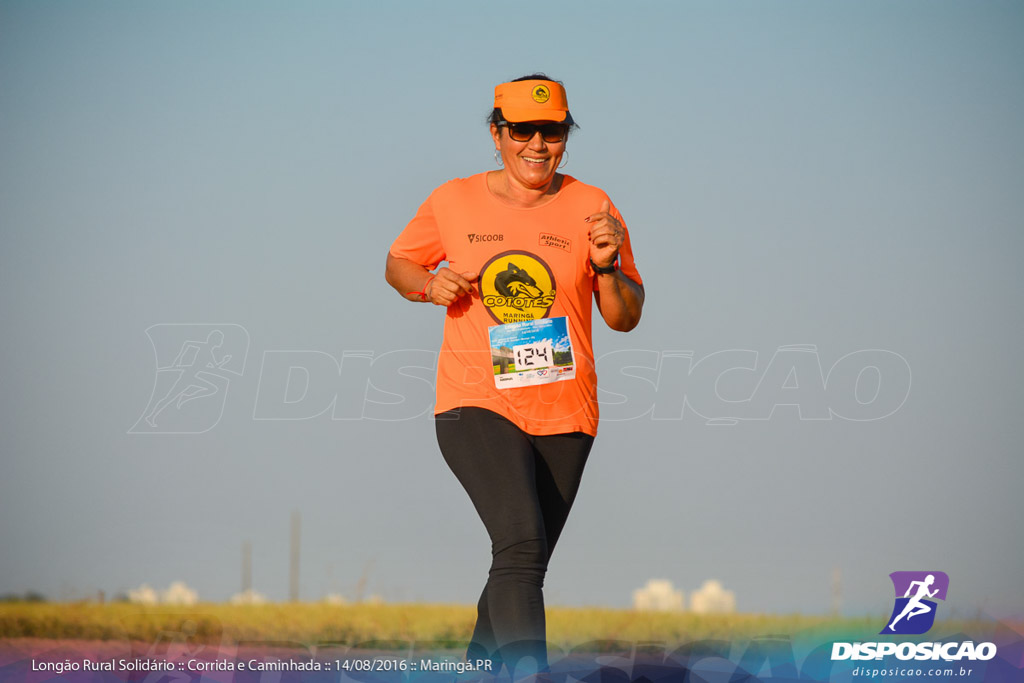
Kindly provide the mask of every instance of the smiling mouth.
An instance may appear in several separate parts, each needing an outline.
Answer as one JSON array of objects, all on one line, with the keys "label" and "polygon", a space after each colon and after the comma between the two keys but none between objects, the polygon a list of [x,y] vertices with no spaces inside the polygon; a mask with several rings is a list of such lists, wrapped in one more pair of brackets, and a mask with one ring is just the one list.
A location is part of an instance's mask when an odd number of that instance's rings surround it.
[{"label": "smiling mouth", "polygon": [[532,164],[545,164],[548,159],[544,158],[521,157],[525,162]]}]

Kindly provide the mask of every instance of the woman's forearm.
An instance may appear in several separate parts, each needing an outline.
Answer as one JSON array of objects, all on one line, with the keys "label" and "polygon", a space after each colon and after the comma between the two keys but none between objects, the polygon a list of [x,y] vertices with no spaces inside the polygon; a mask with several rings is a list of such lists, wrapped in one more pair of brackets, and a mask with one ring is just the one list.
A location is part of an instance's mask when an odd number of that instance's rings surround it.
[{"label": "woman's forearm", "polygon": [[596,276],[598,280],[598,289],[595,293],[599,310],[607,324],[613,329],[618,331],[627,332],[635,328],[640,321],[645,295],[643,286],[637,283],[618,270],[610,274],[600,274]]},{"label": "woman's forearm", "polygon": [[431,272],[423,266],[407,259],[395,257],[388,253],[387,258],[385,276],[387,282],[407,300],[419,302],[426,300],[418,294],[424,291],[425,286],[432,276]]}]

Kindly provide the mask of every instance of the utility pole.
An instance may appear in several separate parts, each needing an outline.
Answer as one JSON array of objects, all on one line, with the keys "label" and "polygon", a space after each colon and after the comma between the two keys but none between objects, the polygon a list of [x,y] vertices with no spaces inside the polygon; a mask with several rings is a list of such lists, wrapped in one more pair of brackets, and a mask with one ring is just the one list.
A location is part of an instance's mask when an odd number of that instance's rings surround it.
[{"label": "utility pole", "polygon": [[242,594],[248,596],[252,588],[251,544],[251,542],[247,540],[243,541],[242,552]]},{"label": "utility pole", "polygon": [[832,591],[831,612],[833,616],[838,616],[841,610],[842,604],[842,573],[840,567],[835,567],[832,572]]},{"label": "utility pole", "polygon": [[290,570],[289,585],[289,600],[296,603],[299,599],[299,564],[300,542],[300,528],[301,524],[299,511],[294,510],[291,516]]}]

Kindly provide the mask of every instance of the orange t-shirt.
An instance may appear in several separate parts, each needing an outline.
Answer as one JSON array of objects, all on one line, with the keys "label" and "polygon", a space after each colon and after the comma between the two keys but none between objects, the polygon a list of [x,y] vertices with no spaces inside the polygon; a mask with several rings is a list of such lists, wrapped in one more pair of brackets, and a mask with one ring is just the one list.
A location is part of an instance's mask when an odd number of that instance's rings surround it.
[{"label": "orange t-shirt", "polygon": [[[435,415],[462,406],[479,406],[501,414],[529,434],[544,435],[579,431],[596,436],[599,413],[591,333],[593,291],[598,287],[589,259],[588,223],[583,219],[599,211],[607,196],[603,191],[565,175],[560,191],[549,203],[533,208],[519,208],[508,205],[489,191],[485,172],[466,178],[453,180],[435,189],[390,248],[391,255],[434,269],[444,260],[454,272],[479,272],[473,293],[448,307],[437,371]],[[642,284],[634,263],[628,230],[619,254],[619,266],[625,275]],[[530,346],[543,331],[505,333],[535,326],[555,329],[545,348]],[[550,379],[549,374],[567,373],[568,379],[520,386],[517,382]],[[546,368],[528,372],[531,363]],[[613,204],[611,214],[623,221]],[[497,376],[508,383],[499,388]],[[526,380],[512,376],[521,371]],[[549,322],[531,323],[542,318]]]}]

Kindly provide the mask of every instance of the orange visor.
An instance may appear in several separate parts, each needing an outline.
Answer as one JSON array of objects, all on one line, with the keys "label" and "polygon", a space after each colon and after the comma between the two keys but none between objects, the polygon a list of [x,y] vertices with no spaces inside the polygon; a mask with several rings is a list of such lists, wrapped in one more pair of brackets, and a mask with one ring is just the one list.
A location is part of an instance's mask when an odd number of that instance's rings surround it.
[{"label": "orange visor", "polygon": [[512,122],[537,121],[550,121],[561,122],[566,119],[568,109],[566,93],[564,87],[558,83],[546,80],[529,80],[503,83],[495,87],[494,108],[500,108],[505,120]]}]

